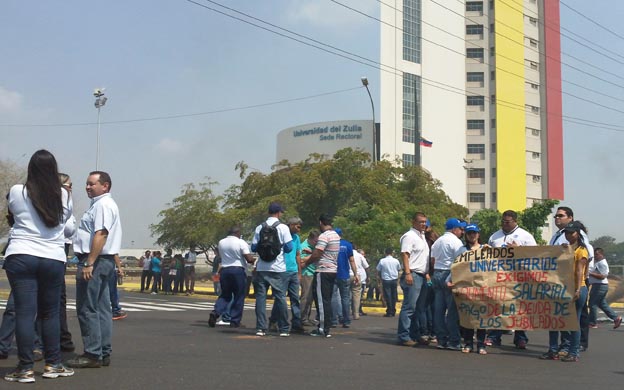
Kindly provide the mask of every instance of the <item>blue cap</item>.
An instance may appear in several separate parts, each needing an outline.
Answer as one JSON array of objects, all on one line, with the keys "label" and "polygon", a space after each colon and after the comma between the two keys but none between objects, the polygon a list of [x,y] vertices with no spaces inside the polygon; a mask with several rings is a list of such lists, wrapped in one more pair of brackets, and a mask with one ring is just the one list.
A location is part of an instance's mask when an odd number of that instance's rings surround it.
[{"label": "blue cap", "polygon": [[342,229],[337,227],[337,228],[334,229],[335,232],[340,236],[342,236]]},{"label": "blue cap", "polygon": [[459,219],[455,218],[450,218],[446,221],[445,226],[445,230],[450,230],[456,228],[465,228],[467,225],[465,221],[460,221]]},{"label": "blue cap", "polygon": [[281,204],[276,202],[273,202],[269,205],[268,209],[268,213],[271,214],[275,214],[279,212],[283,212],[285,211]]},{"label": "blue cap", "polygon": [[465,227],[465,231],[466,233],[471,232],[480,232],[480,230],[477,224],[469,224]]}]

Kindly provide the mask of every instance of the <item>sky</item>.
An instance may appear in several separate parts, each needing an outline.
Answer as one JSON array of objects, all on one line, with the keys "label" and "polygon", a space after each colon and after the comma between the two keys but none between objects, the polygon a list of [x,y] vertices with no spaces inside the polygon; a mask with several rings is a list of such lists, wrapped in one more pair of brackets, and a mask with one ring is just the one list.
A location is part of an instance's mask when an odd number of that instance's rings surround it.
[{"label": "sky", "polygon": [[[82,188],[89,171],[95,169],[97,117],[93,94],[94,87],[104,87],[108,101],[101,110],[100,145],[100,169],[110,172],[113,181],[112,192],[121,210],[124,231],[123,248],[146,248],[154,245],[148,226],[159,221],[157,215],[181,190],[183,184],[214,181],[217,194],[242,181],[233,167],[242,160],[252,168],[268,174],[275,161],[276,133],[286,128],[312,122],[370,118],[370,100],[359,79],[366,75],[374,101],[379,108],[379,70],[339,57],[236,20],[184,0],[87,2],[79,0],[43,2],[28,0],[7,0],[0,2],[0,76],[0,158],[25,166],[33,152],[43,147],[55,154],[61,170],[73,176],[75,215],[79,218],[90,202]],[[619,126],[605,129],[564,122],[565,199],[562,204],[574,208],[576,218],[586,223],[593,238],[608,234],[622,241],[624,234],[618,229],[623,210],[624,174],[618,163],[624,141],[624,66],[624,3],[618,0],[566,0],[561,12],[563,61],[607,82],[562,65],[564,114]],[[326,0],[221,0],[217,2],[284,28],[378,62],[379,58],[380,23]],[[377,0],[344,0],[340,1],[377,18],[382,5]],[[609,51],[610,60],[568,38],[584,42],[574,33]],[[264,104],[338,91],[344,91],[318,97],[270,105]],[[194,0],[201,5],[234,14],[206,0]],[[608,32],[582,17],[580,13],[614,32]],[[571,82],[610,96],[606,96],[575,86]],[[207,114],[161,119],[167,117],[201,113]],[[258,108],[230,110],[254,105]],[[614,108],[609,110],[590,101]]]}]

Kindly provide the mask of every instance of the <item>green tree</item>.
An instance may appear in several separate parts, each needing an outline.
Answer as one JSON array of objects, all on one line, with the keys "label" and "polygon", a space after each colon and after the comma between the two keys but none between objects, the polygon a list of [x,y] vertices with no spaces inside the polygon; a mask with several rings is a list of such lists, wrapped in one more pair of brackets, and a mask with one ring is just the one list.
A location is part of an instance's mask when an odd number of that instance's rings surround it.
[{"label": "green tree", "polygon": [[156,243],[166,248],[177,249],[184,249],[194,246],[204,252],[214,248],[220,239],[224,237],[229,226],[225,221],[225,216],[219,209],[219,204],[221,197],[215,195],[211,188],[214,182],[208,182],[197,185],[191,184],[184,185],[181,191],[181,195],[177,197],[169,204],[167,209],[161,211],[158,215],[161,219],[158,223],[150,225],[152,236],[156,236]]},{"label": "green tree", "polygon": [[7,209],[7,201],[5,196],[13,185],[20,183],[24,183],[26,178],[26,169],[8,160],[0,160],[0,210],[2,210],[2,221],[0,221],[0,239],[6,236],[10,228],[4,217]]}]

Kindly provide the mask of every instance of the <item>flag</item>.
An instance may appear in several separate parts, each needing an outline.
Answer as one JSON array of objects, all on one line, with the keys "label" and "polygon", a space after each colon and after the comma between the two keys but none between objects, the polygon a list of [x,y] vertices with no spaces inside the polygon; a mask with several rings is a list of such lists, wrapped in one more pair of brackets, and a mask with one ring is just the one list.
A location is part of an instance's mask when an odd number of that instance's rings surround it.
[{"label": "flag", "polygon": [[426,139],[422,137],[421,137],[420,141],[420,145],[424,147],[432,147],[433,142]]}]

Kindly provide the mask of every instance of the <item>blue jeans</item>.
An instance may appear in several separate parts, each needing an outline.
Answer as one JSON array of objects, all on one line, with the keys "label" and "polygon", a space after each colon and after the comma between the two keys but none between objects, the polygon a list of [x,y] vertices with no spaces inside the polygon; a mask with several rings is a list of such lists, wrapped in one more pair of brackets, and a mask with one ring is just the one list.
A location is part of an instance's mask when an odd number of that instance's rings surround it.
[{"label": "blue jeans", "polygon": [[350,325],[351,323],[350,313],[351,303],[351,292],[350,288],[352,279],[338,279],[337,277],[332,296],[332,310],[333,314],[332,319],[332,324],[336,324],[339,322],[346,325]]},{"label": "blue jeans", "polygon": [[[0,327],[0,355],[8,355],[12,342],[16,327],[16,317],[14,297],[12,291],[11,291],[8,298]],[[36,330],[34,342],[34,350],[42,350],[41,337],[41,326],[40,325],[34,325]]]},{"label": "blue jeans", "polygon": [[286,300],[286,272],[257,271],[255,276],[254,287],[256,298],[255,312],[256,316],[256,329],[267,331],[266,307],[267,291],[269,286],[271,287],[274,299],[274,306],[277,306],[276,311],[277,321],[278,327],[280,332],[288,332],[289,330],[287,305]]},{"label": "blue jeans", "polygon": [[56,260],[29,255],[17,254],[8,256],[4,265],[14,297],[15,305],[15,332],[18,351],[19,363],[18,367],[22,369],[30,369],[34,366],[33,354],[35,335],[35,321],[38,317],[42,323],[42,334],[46,364],[57,364],[61,362],[60,347],[60,319],[59,315],[62,283],[64,276],[65,267],[63,262]]},{"label": "blue jeans", "polygon": [[111,340],[112,336],[112,313],[109,288],[109,281],[114,277],[115,265],[112,256],[100,256],[96,261],[93,267],[92,278],[88,281],[83,278],[82,273],[83,266],[79,263],[76,276],[76,308],[82,336],[85,354],[92,359],[100,359],[111,354],[112,350]]},{"label": "blue jeans", "polygon": [[246,285],[246,278],[245,269],[241,267],[226,267],[221,270],[220,276],[221,290],[221,294],[216,302],[214,311],[218,316],[223,315],[223,319],[231,323],[238,325],[241,321],[243,313]]},{"label": "blue jeans", "polygon": [[[300,284],[298,274],[297,272],[285,272],[285,279],[287,294],[289,298],[291,306],[291,312],[292,316],[291,327],[298,330],[303,327],[301,318],[300,295]],[[277,312],[276,306],[274,305],[271,312],[270,318],[270,322],[276,322]]]},{"label": "blue jeans", "polygon": [[399,315],[398,327],[397,334],[399,341],[418,340],[421,336],[419,331],[417,306],[425,280],[424,276],[415,272],[411,272],[413,283],[410,287],[405,281],[405,275],[402,275],[400,279],[400,285],[403,291],[404,297]]},{"label": "blue jeans", "polygon": [[617,318],[617,314],[611,309],[606,300],[606,296],[608,292],[609,288],[609,284],[592,284],[590,293],[589,294],[589,299],[590,311],[589,320],[590,324],[595,324],[597,317],[597,311],[599,307],[611,320],[615,320]]},{"label": "blue jeans", "polygon": [[[568,352],[570,356],[579,356],[579,351],[581,336],[581,330],[576,331],[562,331],[562,339],[567,340],[569,344]],[[580,288],[580,294],[579,299],[575,301],[575,305],[577,312],[577,321],[580,327],[580,321],[583,307],[587,299],[588,292],[587,291],[587,287],[584,286]],[[549,334],[549,350],[554,352],[558,349],[557,340],[557,332],[550,331]]]},{"label": "blue jeans", "polygon": [[420,336],[425,335],[430,336],[434,334],[430,329],[430,322],[432,328],[432,321],[429,321],[428,316],[431,317],[429,313],[430,311],[430,307],[429,302],[432,297],[433,293],[433,288],[425,282],[422,287],[417,305],[416,312]]},{"label": "blue jeans", "polygon": [[435,270],[432,281],[435,292],[434,303],[434,326],[439,345],[446,346],[450,345],[455,347],[461,345],[461,339],[458,322],[459,317],[451,290],[446,284],[446,280],[451,270]]},{"label": "blue jeans", "polygon": [[121,311],[122,310],[119,303],[119,297],[117,285],[117,272],[114,272],[112,278],[109,279],[109,289],[112,311],[113,313],[117,313]]}]

